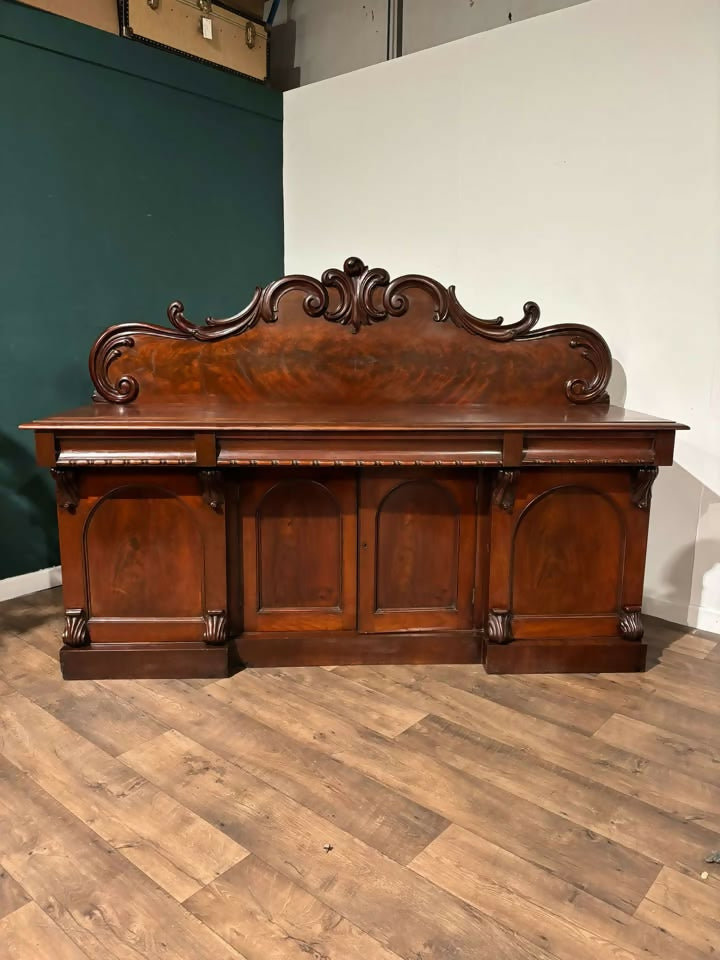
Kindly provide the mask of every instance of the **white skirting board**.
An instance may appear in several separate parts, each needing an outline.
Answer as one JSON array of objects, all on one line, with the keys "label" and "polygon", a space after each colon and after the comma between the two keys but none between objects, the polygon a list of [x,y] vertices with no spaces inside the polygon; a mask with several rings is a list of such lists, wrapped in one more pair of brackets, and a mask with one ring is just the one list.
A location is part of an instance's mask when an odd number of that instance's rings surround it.
[{"label": "white skirting board", "polygon": [[688,627],[715,634],[720,634],[720,611],[707,607],[694,604],[681,604],[659,598],[652,598],[646,597],[643,601],[643,612],[647,614],[680,626],[687,625]]},{"label": "white skirting board", "polygon": [[60,565],[0,580],[0,602],[61,585],[62,579]]}]

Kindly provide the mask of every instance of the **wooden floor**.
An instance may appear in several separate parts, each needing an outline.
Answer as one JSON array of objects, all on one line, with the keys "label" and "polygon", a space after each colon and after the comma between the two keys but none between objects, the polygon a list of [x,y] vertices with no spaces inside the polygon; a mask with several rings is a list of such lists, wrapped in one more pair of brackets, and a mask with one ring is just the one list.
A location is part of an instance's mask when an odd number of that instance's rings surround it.
[{"label": "wooden floor", "polygon": [[249,670],[225,681],[62,682],[56,661],[60,624],[60,593],[50,591],[0,605],[0,956],[14,960],[136,960],[141,957],[168,960],[547,960],[691,960],[720,954],[720,866],[703,862],[720,844],[720,648],[714,639],[681,633],[655,621],[648,631],[655,666],[645,675],[488,677],[480,667],[362,667]]}]

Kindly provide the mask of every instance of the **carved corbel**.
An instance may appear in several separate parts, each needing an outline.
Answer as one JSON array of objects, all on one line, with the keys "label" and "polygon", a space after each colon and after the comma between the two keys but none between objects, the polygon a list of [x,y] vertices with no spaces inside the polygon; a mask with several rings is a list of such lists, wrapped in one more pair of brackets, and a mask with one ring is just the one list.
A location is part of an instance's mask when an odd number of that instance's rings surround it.
[{"label": "carved corbel", "polygon": [[515,500],[515,493],[514,486],[518,476],[519,471],[513,470],[502,469],[498,471],[493,492],[493,501],[495,505],[509,513],[513,512]]},{"label": "carved corbel", "polygon": [[65,611],[65,623],[62,635],[62,641],[66,646],[75,648],[87,646],[90,642],[90,639],[87,627],[87,617],[84,609],[69,609]]},{"label": "carved corbel", "polygon": [[221,609],[216,611],[208,611],[205,616],[204,642],[209,645],[221,645],[226,642],[228,633],[226,612]]},{"label": "carved corbel", "polygon": [[206,504],[213,510],[218,513],[222,513],[225,501],[223,485],[223,479],[222,472],[217,470],[200,470],[199,476],[203,499]]},{"label": "carved corbel", "polygon": [[70,513],[74,513],[77,508],[79,501],[79,493],[76,472],[72,470],[63,468],[52,468],[51,473],[55,480],[56,484],[58,507]]},{"label": "carved corbel", "polygon": [[647,510],[650,506],[652,494],[652,486],[658,474],[658,467],[640,467],[635,473],[631,495],[631,500],[634,505],[640,509]]},{"label": "carved corbel", "polygon": [[511,612],[507,610],[492,609],[488,615],[488,635],[490,642],[498,644],[506,644],[512,641]]},{"label": "carved corbel", "polygon": [[636,606],[630,607],[623,607],[620,616],[618,625],[621,636],[626,640],[636,642],[642,640],[644,633],[644,628],[641,616],[641,607]]}]

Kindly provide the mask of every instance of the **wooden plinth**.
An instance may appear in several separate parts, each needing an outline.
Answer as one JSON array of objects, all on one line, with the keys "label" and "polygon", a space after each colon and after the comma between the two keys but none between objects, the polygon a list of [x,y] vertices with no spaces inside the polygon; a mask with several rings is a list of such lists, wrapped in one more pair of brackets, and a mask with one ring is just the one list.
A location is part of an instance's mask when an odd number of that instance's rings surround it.
[{"label": "wooden plinth", "polygon": [[245,665],[258,667],[287,666],[416,663],[482,663],[482,635],[475,631],[369,634],[348,631],[333,633],[245,633],[236,640],[238,657]]},{"label": "wooden plinth", "polygon": [[163,679],[220,678],[230,676],[236,669],[234,649],[230,644],[211,646],[201,643],[178,643],[167,642],[151,644],[99,644],[76,648],[63,646],[60,651],[60,661],[63,678],[68,680],[95,679]]},{"label": "wooden plinth", "polygon": [[591,642],[560,640],[517,640],[505,645],[488,643],[485,662],[486,671],[490,674],[573,673],[639,672],[645,669],[647,649],[647,644],[616,639],[604,639]]},{"label": "wooden plinth", "polygon": [[613,639],[570,642],[566,640],[517,640],[505,645],[486,643],[482,634],[476,631],[396,633],[368,635],[348,631],[329,634],[319,632],[300,634],[245,633],[223,645],[211,646],[201,643],[98,644],[80,648],[61,647],[60,660],[63,679],[161,679],[220,678],[230,676],[243,666],[258,667],[412,663],[422,664],[483,663],[488,674],[639,672],[645,669],[647,644]]}]

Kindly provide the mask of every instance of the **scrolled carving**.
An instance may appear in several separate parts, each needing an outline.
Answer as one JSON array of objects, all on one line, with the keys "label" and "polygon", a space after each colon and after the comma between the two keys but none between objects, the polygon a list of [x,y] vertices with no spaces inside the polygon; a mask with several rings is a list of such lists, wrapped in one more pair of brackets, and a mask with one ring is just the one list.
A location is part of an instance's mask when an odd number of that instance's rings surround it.
[{"label": "scrolled carving", "polygon": [[223,483],[223,476],[222,471],[216,470],[200,470],[199,477],[204,502],[214,511],[218,513],[222,513],[225,501]]},{"label": "scrolled carving", "polygon": [[659,472],[657,467],[642,467],[636,471],[631,493],[631,502],[640,509],[645,510],[649,509],[652,497],[652,486]]},{"label": "scrolled carving", "polygon": [[493,491],[493,501],[495,505],[509,513],[513,512],[515,500],[515,495],[514,486],[518,476],[518,470],[502,469],[498,470]]},{"label": "scrolled carving", "polygon": [[67,646],[76,648],[86,646],[90,643],[85,610],[81,609],[69,609],[65,611],[65,622],[62,634],[62,641]]},{"label": "scrolled carving", "polygon": [[629,641],[637,642],[643,639],[644,632],[644,628],[641,616],[641,608],[639,607],[624,607],[621,612],[618,625],[619,631],[622,637]]},{"label": "scrolled carving", "polygon": [[341,269],[329,268],[319,280],[303,274],[285,276],[254,292],[249,304],[236,314],[225,318],[207,317],[201,325],[186,319],[184,305],[179,301],[171,302],[167,313],[171,328],[139,323],[111,327],[98,338],[90,354],[90,373],[96,389],[96,398],[119,404],[131,403],[139,396],[138,380],[127,372],[112,380],[111,365],[135,344],[135,336],[141,334],[153,337],[210,342],[244,334],[261,322],[273,323],[278,320],[281,300],[290,292],[303,292],[302,309],[306,315],[350,327],[355,334],[375,323],[406,314],[411,306],[410,291],[420,291],[429,296],[432,304],[432,320],[441,323],[449,322],[470,334],[493,342],[505,342],[566,335],[571,349],[578,350],[595,371],[586,377],[574,377],[565,383],[565,394],[572,403],[587,403],[605,400],[612,359],[605,341],[592,329],[579,325],[560,325],[535,331],[541,310],[534,301],[525,302],[520,320],[506,324],[501,316],[490,319],[476,318],[459,303],[454,286],[447,287],[427,276],[411,274],[391,280],[387,271],[381,268],[369,268],[358,257],[349,257]]},{"label": "scrolled carving", "polygon": [[503,645],[512,641],[511,613],[507,610],[491,609],[488,615],[488,637],[490,642]]},{"label": "scrolled carving", "polygon": [[579,350],[581,354],[595,369],[595,374],[591,379],[575,378],[566,382],[566,394],[571,401],[577,403],[587,403],[604,399],[611,372],[611,358],[609,349],[601,336],[593,331],[588,331],[592,336],[586,335],[579,337],[574,337],[569,344],[571,348]]},{"label": "scrolled carving", "polygon": [[226,612],[222,610],[208,611],[205,616],[204,642],[209,645],[220,645],[226,642],[228,633]]},{"label": "scrolled carving", "polygon": [[155,325],[140,323],[131,323],[108,328],[96,341],[91,350],[89,358],[89,372],[96,390],[97,397],[113,403],[122,404],[130,403],[135,400],[139,392],[139,383],[132,375],[124,374],[114,382],[110,377],[110,367],[122,354],[124,350],[131,349],[135,343],[133,334],[142,333],[170,339],[184,339],[183,333]]},{"label": "scrolled carving", "polygon": [[56,482],[57,498],[58,507],[70,513],[75,513],[79,502],[79,494],[76,471],[63,468],[52,468],[50,471]]},{"label": "scrolled carving", "polygon": [[322,273],[322,282],[325,287],[336,289],[340,296],[340,302],[337,308],[324,314],[326,319],[344,325],[351,325],[354,333],[358,333],[361,327],[387,319],[387,310],[376,306],[373,299],[373,292],[377,289],[387,287],[390,275],[382,268],[368,269],[359,258],[352,257],[346,260],[342,270],[331,268]]}]

